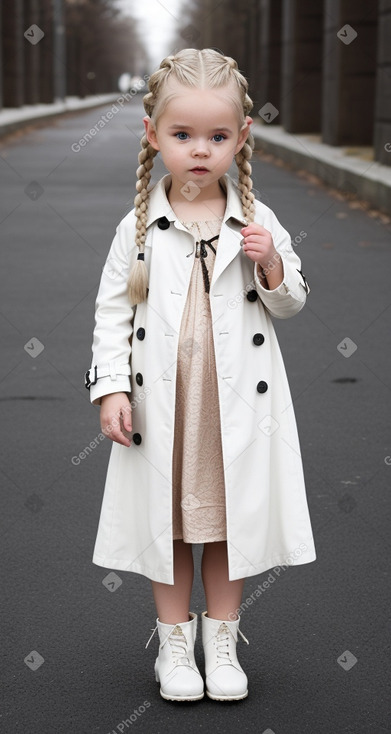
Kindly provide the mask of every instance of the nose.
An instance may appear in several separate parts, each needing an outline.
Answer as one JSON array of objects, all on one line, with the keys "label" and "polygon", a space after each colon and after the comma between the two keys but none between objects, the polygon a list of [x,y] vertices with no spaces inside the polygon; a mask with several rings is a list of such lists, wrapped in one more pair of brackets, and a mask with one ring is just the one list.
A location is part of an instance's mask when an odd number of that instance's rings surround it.
[{"label": "nose", "polygon": [[203,139],[197,139],[195,142],[193,150],[193,156],[200,157],[208,157],[209,155],[209,147],[207,143],[208,142]]}]

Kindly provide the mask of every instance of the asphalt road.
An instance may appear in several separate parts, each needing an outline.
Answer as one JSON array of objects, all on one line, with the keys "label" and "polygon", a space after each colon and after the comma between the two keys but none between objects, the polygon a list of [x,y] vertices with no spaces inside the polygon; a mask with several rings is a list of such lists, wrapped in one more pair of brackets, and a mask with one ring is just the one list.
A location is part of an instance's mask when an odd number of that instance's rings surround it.
[{"label": "asphalt road", "polygon": [[[310,180],[258,156],[254,161],[254,180],[262,200],[272,207],[294,241],[312,290],[306,308],[293,319],[275,322],[294,398],[318,558],[315,563],[282,571],[243,614],[241,627],[251,645],[240,644],[239,655],[250,681],[250,695],[244,702],[227,704],[207,700],[194,704],[174,704],[161,700],[153,674],[157,637],[144,649],[156,616],[147,578],[119,571],[111,585],[108,570],[92,565],[91,560],[110,446],[107,438],[84,458],[77,458],[99,433],[99,409],[90,405],[82,374],[89,366],[95,301],[101,270],[118,222],[132,207],[137,153],[142,129],[141,100],[134,99],[83,148],[78,142],[107,110],[103,108],[58,120],[48,127],[19,134],[0,144],[1,295],[0,432],[2,602],[1,606],[3,731],[30,734],[87,734],[131,731],[150,734],[241,731],[262,734],[380,734],[391,730],[387,714],[389,698],[389,607],[391,442],[390,437],[390,286],[391,246],[389,225]],[[198,566],[192,608],[199,613],[205,609]],[[269,577],[268,573],[247,579],[244,598]],[[160,163],[155,169],[157,178],[165,171]]]}]

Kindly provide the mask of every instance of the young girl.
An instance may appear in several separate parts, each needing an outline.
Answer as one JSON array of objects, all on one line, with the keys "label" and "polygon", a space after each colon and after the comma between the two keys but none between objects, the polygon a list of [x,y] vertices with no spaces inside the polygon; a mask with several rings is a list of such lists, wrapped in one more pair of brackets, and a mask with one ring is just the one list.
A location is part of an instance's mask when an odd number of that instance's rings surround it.
[{"label": "young girl", "polygon": [[[104,268],[97,298],[92,365],[85,378],[93,404],[101,405],[101,429],[113,441],[93,561],[100,566],[140,573],[151,579],[160,644],[154,672],[165,700],[197,700],[204,696],[204,685],[194,657],[197,615],[190,611],[193,571],[192,543],[203,543],[202,574],[207,610],[201,614],[207,696],[217,700],[239,700],[247,696],[249,683],[236,655],[243,579],[277,566],[307,563],[315,559],[295,419],[285,370],[271,318],[290,318],[302,308],[309,290],[287,233],[269,207],[253,199],[250,162],[252,147],[249,88],[235,61],[213,50],[183,50],[165,59],[149,81],[149,92],[144,98],[145,134],[141,141],[135,207],[119,224]],[[151,190],[150,181],[154,157],[159,151],[168,172]],[[238,168],[238,187],[226,173],[234,159]]]}]

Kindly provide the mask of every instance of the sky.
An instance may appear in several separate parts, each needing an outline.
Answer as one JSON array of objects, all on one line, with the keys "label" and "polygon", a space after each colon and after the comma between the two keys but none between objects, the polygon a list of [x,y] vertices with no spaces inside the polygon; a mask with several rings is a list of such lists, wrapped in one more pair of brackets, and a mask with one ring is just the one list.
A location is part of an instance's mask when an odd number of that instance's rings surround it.
[{"label": "sky", "polygon": [[152,69],[158,67],[162,59],[173,50],[173,39],[175,34],[175,30],[186,25],[181,19],[183,15],[181,9],[184,4],[184,0],[117,0],[116,4],[124,14],[128,13],[133,17],[139,20],[139,30],[143,35],[144,43],[147,49],[152,65]]}]

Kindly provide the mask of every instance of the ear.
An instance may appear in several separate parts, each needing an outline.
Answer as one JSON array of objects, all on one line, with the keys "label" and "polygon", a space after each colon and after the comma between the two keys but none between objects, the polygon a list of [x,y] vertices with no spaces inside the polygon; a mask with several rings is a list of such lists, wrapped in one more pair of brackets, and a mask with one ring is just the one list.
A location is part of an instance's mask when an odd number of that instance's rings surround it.
[{"label": "ear", "polygon": [[239,133],[238,140],[237,144],[235,148],[235,155],[240,151],[244,144],[248,136],[250,131],[250,127],[253,122],[253,118],[246,116],[244,125],[243,126]]},{"label": "ear", "polygon": [[157,140],[156,130],[149,116],[144,116],[143,120],[146,136],[149,143],[155,150],[159,151],[160,147]]}]

